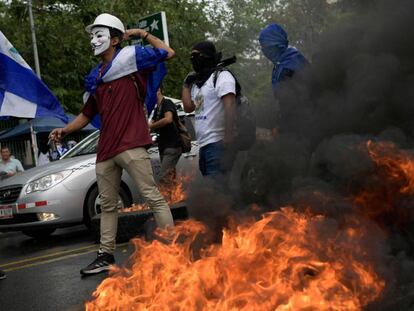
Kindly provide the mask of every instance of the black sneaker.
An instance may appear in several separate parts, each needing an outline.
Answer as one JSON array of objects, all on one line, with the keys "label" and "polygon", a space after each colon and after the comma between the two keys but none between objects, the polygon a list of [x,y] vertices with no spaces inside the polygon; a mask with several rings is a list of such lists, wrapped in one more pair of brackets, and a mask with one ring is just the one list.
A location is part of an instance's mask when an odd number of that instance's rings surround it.
[{"label": "black sneaker", "polygon": [[7,276],[5,272],[1,270],[0,271],[0,280],[6,279]]},{"label": "black sneaker", "polygon": [[111,265],[113,265],[115,262],[114,256],[111,254],[103,252],[98,252],[97,258],[90,264],[86,267],[80,270],[81,275],[90,275],[100,273],[109,270]]}]

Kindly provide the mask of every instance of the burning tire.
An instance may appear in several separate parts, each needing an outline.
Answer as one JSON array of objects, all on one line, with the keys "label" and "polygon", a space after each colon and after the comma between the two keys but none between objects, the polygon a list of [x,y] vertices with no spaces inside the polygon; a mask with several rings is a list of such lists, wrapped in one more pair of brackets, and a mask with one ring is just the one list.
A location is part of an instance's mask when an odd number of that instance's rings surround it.
[{"label": "burning tire", "polygon": [[246,203],[260,202],[263,201],[268,193],[270,180],[268,172],[266,170],[266,165],[263,163],[247,163],[244,168],[241,175],[241,196],[242,200]]},{"label": "burning tire", "polygon": [[[116,241],[119,243],[126,242],[133,238],[138,236],[145,237],[146,240],[154,240],[154,231],[156,227],[155,221],[153,219],[153,213],[151,209],[138,210],[140,211],[122,212],[118,213],[118,224]],[[174,220],[180,219],[180,220],[189,218],[185,203],[181,202],[171,206],[171,210]],[[99,241],[100,235],[100,221],[101,213],[92,218],[92,225],[91,229],[96,240]]]}]

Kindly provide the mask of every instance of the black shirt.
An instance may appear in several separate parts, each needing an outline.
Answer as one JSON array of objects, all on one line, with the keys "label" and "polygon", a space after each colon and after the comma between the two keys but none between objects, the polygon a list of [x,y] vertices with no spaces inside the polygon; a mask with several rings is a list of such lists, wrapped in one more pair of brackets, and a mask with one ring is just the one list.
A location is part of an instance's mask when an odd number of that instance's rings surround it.
[{"label": "black shirt", "polygon": [[[176,148],[180,147],[180,143],[179,136],[176,124],[178,119],[177,109],[174,103],[170,100],[164,98],[161,103],[160,107],[156,106],[154,113],[153,121],[158,121],[165,117],[165,112],[172,112],[173,116],[173,122],[161,128],[155,130],[159,135],[158,146],[161,153],[166,148]],[[158,109],[161,108],[161,110]]]}]

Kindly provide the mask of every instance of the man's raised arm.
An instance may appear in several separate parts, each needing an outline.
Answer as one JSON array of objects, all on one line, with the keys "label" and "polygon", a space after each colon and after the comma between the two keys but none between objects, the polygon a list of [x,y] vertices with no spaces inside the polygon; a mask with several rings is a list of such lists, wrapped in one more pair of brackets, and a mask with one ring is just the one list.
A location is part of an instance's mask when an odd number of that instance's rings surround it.
[{"label": "man's raised arm", "polygon": [[159,48],[165,50],[168,54],[166,59],[169,59],[175,56],[175,51],[166,44],[163,41],[146,31],[138,28],[139,29],[129,29],[125,31],[124,38],[125,40],[129,39],[130,36],[138,36],[143,39],[147,41],[155,48]]}]

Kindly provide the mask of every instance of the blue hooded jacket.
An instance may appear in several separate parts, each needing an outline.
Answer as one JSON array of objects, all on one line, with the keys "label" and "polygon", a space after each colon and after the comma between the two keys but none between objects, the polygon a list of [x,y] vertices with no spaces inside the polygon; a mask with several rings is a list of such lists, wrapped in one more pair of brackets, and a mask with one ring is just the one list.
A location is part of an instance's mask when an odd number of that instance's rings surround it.
[{"label": "blue hooded jacket", "polygon": [[262,30],[259,36],[259,40],[263,53],[269,60],[273,62],[274,66],[272,74],[272,82],[273,90],[275,91],[278,84],[284,77],[283,73],[288,70],[294,73],[295,72],[302,69],[308,62],[301,52],[295,48],[288,45],[287,33],[285,31],[280,25],[273,23]]}]

